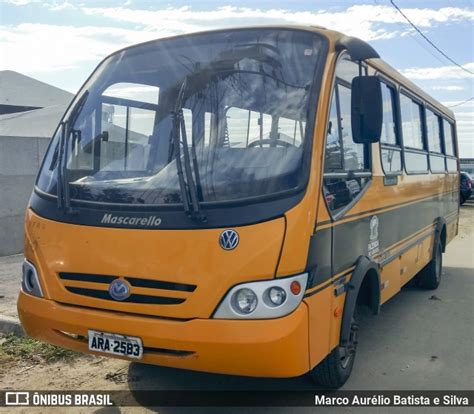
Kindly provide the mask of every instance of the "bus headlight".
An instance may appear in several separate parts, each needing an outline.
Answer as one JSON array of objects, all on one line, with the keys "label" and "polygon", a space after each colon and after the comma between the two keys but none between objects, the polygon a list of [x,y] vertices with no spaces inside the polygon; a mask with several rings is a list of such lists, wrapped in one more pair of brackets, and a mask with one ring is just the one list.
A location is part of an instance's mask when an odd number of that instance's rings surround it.
[{"label": "bus headlight", "polygon": [[[243,283],[235,286],[227,293],[215,312],[213,317],[219,319],[269,319],[284,316],[292,312],[300,303],[303,297],[307,281],[308,273],[302,274],[285,278],[279,278],[263,281]],[[300,286],[300,289],[294,289],[295,285]]]},{"label": "bus headlight", "polygon": [[258,302],[257,296],[252,290],[247,288],[243,288],[236,291],[232,296],[231,301],[231,305],[233,309],[239,313],[244,315],[252,313],[256,309]]},{"label": "bus headlight", "polygon": [[277,286],[273,286],[265,291],[264,296],[264,300],[266,300],[267,304],[271,306],[278,306],[282,305],[285,301],[287,296],[286,291],[282,288]]},{"label": "bus headlight", "polygon": [[22,272],[21,288],[23,292],[27,293],[31,295],[39,297],[43,297],[43,293],[41,287],[37,271],[34,265],[25,259],[23,263]]}]

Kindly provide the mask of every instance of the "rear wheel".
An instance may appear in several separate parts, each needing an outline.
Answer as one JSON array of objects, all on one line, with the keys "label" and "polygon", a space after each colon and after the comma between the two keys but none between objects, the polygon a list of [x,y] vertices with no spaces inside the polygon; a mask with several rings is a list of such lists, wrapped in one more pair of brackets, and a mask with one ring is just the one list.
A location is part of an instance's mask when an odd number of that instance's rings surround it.
[{"label": "rear wheel", "polygon": [[465,203],[466,199],[461,193],[460,198],[460,205],[463,205]]},{"label": "rear wheel", "polygon": [[352,318],[349,339],[348,343],[344,346],[340,345],[333,350],[322,362],[310,371],[310,376],[315,383],[328,389],[338,389],[346,382],[350,375],[352,370],[355,358],[358,341],[358,332],[359,326],[357,322],[358,318],[357,318],[356,311]]},{"label": "rear wheel", "polygon": [[431,261],[421,272],[419,277],[421,287],[432,290],[436,289],[440,283],[442,271],[442,245],[440,241],[437,241],[437,243],[433,259]]}]

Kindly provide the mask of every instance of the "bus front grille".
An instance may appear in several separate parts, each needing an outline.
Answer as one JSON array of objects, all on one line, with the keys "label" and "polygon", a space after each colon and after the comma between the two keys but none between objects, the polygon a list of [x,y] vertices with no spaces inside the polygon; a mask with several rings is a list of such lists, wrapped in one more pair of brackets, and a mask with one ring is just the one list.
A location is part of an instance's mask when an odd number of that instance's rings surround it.
[{"label": "bus front grille", "polygon": [[[128,282],[130,286],[130,295],[125,299],[119,302],[129,303],[159,305],[174,305],[184,303],[187,297],[176,297],[176,293],[183,295],[190,294],[196,289],[196,285],[131,277],[123,277],[122,279]],[[109,284],[120,277],[115,276],[93,274],[60,272],[59,276],[64,288],[69,292],[78,295],[102,300],[115,301],[109,293]]]}]

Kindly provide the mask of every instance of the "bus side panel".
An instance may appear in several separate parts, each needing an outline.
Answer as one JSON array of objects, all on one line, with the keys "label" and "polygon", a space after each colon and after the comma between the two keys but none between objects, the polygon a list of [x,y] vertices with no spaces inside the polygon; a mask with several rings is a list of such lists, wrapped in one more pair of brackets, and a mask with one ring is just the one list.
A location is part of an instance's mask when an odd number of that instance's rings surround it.
[{"label": "bus side panel", "polygon": [[458,232],[458,223],[457,219],[455,220],[451,220],[451,221],[447,223],[447,238],[446,240],[447,244],[453,239],[455,238]]},{"label": "bus side panel", "polygon": [[[323,221],[330,220],[330,217],[324,206],[324,200],[321,193],[321,176],[324,159],[324,149],[330,98],[332,93],[332,84],[331,80],[333,75],[336,53],[329,53],[328,60],[331,64],[327,65],[321,82],[321,89],[316,112],[315,126],[313,136],[312,160],[309,180],[305,195],[301,203],[286,213],[286,231],[282,250],[277,270],[277,277],[295,274],[306,270],[310,239],[314,232],[317,215],[319,223],[321,219],[320,215],[324,215]],[[332,276],[328,274],[328,279]]]},{"label": "bus side panel", "polygon": [[[306,298],[304,300],[308,307],[309,321],[309,338],[310,360],[310,368],[314,367],[325,358],[332,348],[330,342],[333,342],[330,336],[332,331],[333,307],[333,284],[313,295]],[[336,335],[339,336],[339,328]]]},{"label": "bus side panel", "polygon": [[399,292],[401,287],[400,278],[400,257],[395,259],[383,267],[381,271],[381,304],[385,303],[389,299]]},{"label": "bus side panel", "polygon": [[332,305],[331,310],[329,315],[330,321],[330,338],[329,351],[332,351],[335,347],[339,345],[340,341],[341,328],[343,313],[345,302],[346,296],[346,292],[336,295],[336,287],[344,284],[347,286],[353,274],[349,274],[346,278],[337,282],[337,285],[332,285],[329,289],[333,292],[332,297]]},{"label": "bus side panel", "polygon": [[432,257],[434,239],[434,235],[421,241],[401,256],[401,269],[400,273],[401,287],[407,283],[431,261]]}]

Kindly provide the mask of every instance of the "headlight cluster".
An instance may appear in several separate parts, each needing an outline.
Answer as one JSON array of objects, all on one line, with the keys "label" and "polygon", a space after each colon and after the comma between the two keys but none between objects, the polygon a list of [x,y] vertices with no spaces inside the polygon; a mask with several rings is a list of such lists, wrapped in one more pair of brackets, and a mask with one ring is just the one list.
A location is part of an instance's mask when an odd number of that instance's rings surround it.
[{"label": "headlight cluster", "polygon": [[306,273],[286,278],[280,278],[263,281],[244,283],[233,287],[226,295],[214,314],[214,318],[223,319],[267,319],[279,317],[289,314],[298,306],[302,299],[306,285],[308,275]]},{"label": "headlight cluster", "polygon": [[25,259],[23,263],[22,272],[22,276],[21,285],[22,291],[31,295],[39,297],[43,297],[43,293],[41,287],[37,271],[34,265]]}]

